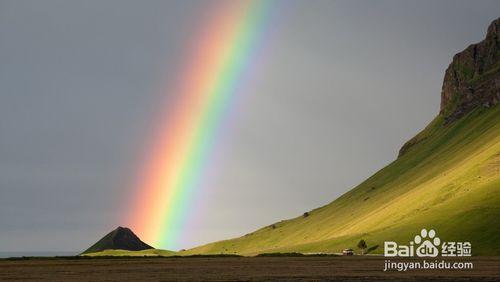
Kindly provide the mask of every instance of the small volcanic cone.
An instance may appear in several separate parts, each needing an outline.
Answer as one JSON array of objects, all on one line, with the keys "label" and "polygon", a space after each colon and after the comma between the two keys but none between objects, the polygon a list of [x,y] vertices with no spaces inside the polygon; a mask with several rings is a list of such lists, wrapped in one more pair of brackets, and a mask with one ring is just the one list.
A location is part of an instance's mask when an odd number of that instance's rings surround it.
[{"label": "small volcanic cone", "polygon": [[140,240],[129,228],[123,227],[119,227],[109,233],[89,248],[82,253],[82,254],[98,252],[105,250],[113,249],[117,249],[133,251],[137,251],[149,249],[153,249],[153,247],[147,244]]}]

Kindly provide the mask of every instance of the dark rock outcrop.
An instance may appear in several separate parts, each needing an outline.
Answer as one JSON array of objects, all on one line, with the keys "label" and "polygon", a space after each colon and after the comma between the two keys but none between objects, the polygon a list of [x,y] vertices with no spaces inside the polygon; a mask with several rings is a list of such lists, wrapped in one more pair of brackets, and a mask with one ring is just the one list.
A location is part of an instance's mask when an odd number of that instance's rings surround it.
[{"label": "dark rock outcrop", "polygon": [[463,116],[475,108],[481,106],[490,107],[498,103],[500,98],[500,18],[491,23],[487,31],[486,39],[476,44],[472,44],[463,51],[455,55],[452,62],[446,70],[442,87],[441,98],[440,114],[444,115],[445,120],[445,124],[451,123]]},{"label": "dark rock outcrop", "polygon": [[153,249],[153,248],[139,239],[129,228],[123,227],[119,227],[109,233],[89,248],[83,252],[83,254],[97,252],[109,249],[119,249],[132,251],[136,251],[148,249]]},{"label": "dark rock outcrop", "polygon": [[[471,45],[461,52],[455,55],[451,63],[446,70],[442,86],[440,110],[438,117],[442,117],[443,121],[439,126],[445,126],[450,124],[464,116],[476,108],[481,107],[494,107],[500,100],[500,17],[491,23],[487,30],[486,38],[481,42]],[[417,144],[425,140],[429,132],[424,130],[408,141],[400,149],[398,157],[400,157]],[[427,127],[437,126],[432,124]]]}]

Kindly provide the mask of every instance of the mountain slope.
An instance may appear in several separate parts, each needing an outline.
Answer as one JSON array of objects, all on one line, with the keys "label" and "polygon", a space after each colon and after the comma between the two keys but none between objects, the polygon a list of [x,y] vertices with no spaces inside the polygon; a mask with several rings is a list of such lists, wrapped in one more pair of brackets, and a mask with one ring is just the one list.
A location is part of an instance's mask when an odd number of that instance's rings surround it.
[{"label": "mountain slope", "polygon": [[488,29],[486,39],[469,47],[455,56],[445,74],[440,113],[426,128],[402,147],[396,160],[353,189],[329,204],[296,218],[275,223],[239,238],[217,242],[191,249],[186,253],[225,253],[254,254],[266,252],[337,252],[345,248],[356,248],[356,243],[362,238],[366,240],[373,253],[381,253],[384,240],[406,243],[422,228],[433,228],[441,238],[447,241],[471,241],[473,255],[496,255],[500,254],[500,175],[500,108],[497,104],[500,99],[499,26],[500,20],[496,19]]},{"label": "mountain slope", "polygon": [[101,239],[81,254],[86,254],[100,252],[106,250],[117,250],[140,251],[154,248],[141,241],[129,228],[122,227],[118,227],[106,235]]}]

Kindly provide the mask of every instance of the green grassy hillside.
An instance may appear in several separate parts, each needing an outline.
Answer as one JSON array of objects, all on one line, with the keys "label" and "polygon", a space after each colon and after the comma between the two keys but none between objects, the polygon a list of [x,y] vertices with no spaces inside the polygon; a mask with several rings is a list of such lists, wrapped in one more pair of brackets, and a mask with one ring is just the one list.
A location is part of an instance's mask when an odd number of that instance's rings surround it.
[{"label": "green grassy hillside", "polygon": [[439,116],[411,141],[411,146],[406,146],[404,153],[396,160],[350,191],[326,206],[310,211],[308,216],[300,216],[296,218],[275,223],[239,238],[212,243],[189,250],[185,254],[201,253],[205,254],[232,253],[248,255],[266,252],[338,252],[346,247],[356,249],[357,242],[361,239],[366,240],[373,253],[382,253],[383,242],[391,240],[406,244],[423,228],[432,228],[436,230],[439,237],[446,241],[471,241],[473,255],[500,255],[500,106],[489,107],[479,107],[453,123],[445,125],[443,114]]}]

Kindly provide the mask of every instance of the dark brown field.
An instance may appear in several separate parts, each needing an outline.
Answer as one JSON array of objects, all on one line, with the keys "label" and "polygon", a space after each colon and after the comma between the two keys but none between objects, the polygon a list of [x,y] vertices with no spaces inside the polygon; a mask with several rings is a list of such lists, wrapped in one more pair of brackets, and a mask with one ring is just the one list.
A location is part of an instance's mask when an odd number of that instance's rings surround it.
[{"label": "dark brown field", "polygon": [[475,281],[479,280],[492,281],[500,281],[500,258],[476,257],[468,259],[474,263],[474,270],[416,270],[404,272],[393,271],[389,272],[383,272],[384,259],[373,257],[225,257],[192,257],[190,258],[139,258],[105,259],[40,259],[18,260],[0,260],[0,280],[100,281],[132,280],[139,281],[149,280],[158,281],[201,280],[233,281],[264,280],[297,280],[301,281],[318,280],[345,280],[349,281],[392,280],[426,280]]}]

